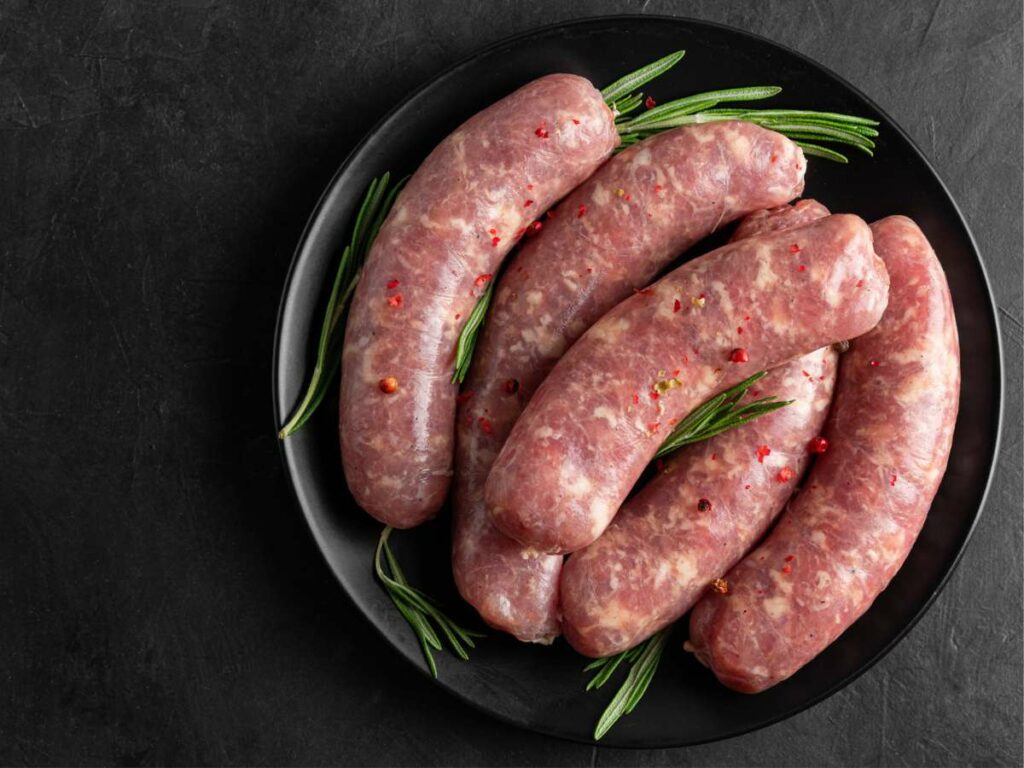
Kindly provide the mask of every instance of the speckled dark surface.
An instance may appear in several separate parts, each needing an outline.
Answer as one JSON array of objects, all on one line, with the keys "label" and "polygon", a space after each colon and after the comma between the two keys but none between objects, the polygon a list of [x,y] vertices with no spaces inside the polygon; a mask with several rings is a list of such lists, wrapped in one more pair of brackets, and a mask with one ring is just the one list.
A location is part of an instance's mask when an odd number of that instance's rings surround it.
[{"label": "speckled dark surface", "polygon": [[[263,3],[193,0],[170,3],[2,0],[0,12],[0,763],[712,765],[1021,765],[1022,757],[1021,449],[1022,83],[1021,3],[764,1],[532,3],[364,2]],[[275,444],[269,399],[272,331],[283,278],[304,221],[334,169],[359,137],[403,94],[483,44],[532,27],[578,16],[637,11],[682,14],[748,29],[808,54],[856,84],[904,126],[934,163],[971,224],[995,287],[1007,361],[1007,414],[1000,464],[986,511],[959,569],[931,611],[883,662],[831,699],[775,727],[722,743],[683,750],[637,752],[588,748],[514,730],[468,709],[411,671],[349,606],[314,548],[287,490]]]}]

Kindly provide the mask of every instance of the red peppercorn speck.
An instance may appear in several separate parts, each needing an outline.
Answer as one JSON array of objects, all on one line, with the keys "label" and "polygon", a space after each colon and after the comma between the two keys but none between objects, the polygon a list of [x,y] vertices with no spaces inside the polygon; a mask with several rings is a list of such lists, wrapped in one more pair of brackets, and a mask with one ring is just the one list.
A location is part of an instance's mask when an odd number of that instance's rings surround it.
[{"label": "red peppercorn speck", "polygon": [[821,454],[826,452],[828,450],[829,444],[828,440],[822,436],[817,436],[810,441],[808,448],[809,452]]}]

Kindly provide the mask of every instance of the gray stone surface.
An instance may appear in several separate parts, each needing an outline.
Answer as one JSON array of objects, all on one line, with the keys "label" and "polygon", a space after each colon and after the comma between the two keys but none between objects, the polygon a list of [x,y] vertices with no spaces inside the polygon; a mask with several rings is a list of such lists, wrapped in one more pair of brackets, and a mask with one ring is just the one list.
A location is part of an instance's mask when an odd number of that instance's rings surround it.
[{"label": "gray stone surface", "polygon": [[[807,2],[711,0],[704,2],[350,2],[203,0],[170,2],[1,0],[0,5],[0,650],[0,764],[137,764],[842,765],[1020,765],[1022,705],[1021,494],[1022,39],[1020,2]],[[979,242],[998,300],[1007,361],[1007,417],[998,472],[989,503],[963,562],[934,607],[902,643],[870,672],[831,699],[780,725],[722,743],[666,752],[593,749],[511,729],[463,706],[411,671],[351,609],[322,564],[288,496],[267,408],[273,321],[290,254],[317,196],[355,141],[403,94],[474,49],[514,32],[578,16],[642,11],[705,18],[759,33],[820,60],[877,100],[921,145],[957,198]]]}]

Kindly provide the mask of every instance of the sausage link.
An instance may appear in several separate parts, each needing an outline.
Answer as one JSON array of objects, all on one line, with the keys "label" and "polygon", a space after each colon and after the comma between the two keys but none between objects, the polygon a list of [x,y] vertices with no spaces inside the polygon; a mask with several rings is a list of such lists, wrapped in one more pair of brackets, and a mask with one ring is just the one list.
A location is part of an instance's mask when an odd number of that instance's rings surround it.
[{"label": "sausage link", "polygon": [[[632,647],[684,615],[715,578],[722,576],[758,541],[784,506],[809,463],[808,443],[821,432],[835,383],[837,353],[827,346],[770,371],[747,396],[748,400],[770,393],[792,403],[749,424],[681,449],[658,465],[657,473],[638,494],[629,499],[599,539],[570,557],[561,577],[562,628],[570,644],[581,654],[596,657],[611,655]],[[828,215],[826,207],[807,199],[797,204],[756,213],[743,220],[732,240],[795,228]]]},{"label": "sausage link", "polygon": [[356,502],[378,520],[398,528],[412,527],[435,515],[445,498],[451,478],[456,387],[451,381],[457,338],[471,310],[501,261],[533,219],[590,175],[618,144],[612,114],[593,85],[575,75],[552,75],[535,80],[468,120],[435,148],[400,193],[369,254],[351,306],[343,350],[340,401],[340,437],[345,476]]},{"label": "sausage link", "polygon": [[727,245],[689,263],[615,307],[585,333],[553,369],[515,425],[489,475],[485,489],[487,510],[501,531],[529,546],[552,553],[576,551],[598,538],[673,425],[704,400],[752,374],[841,339],[860,335],[876,324],[886,304],[888,276],[872,249],[870,229],[856,216],[835,215],[793,231],[772,234]]},{"label": "sausage link", "polygon": [[906,217],[889,217],[872,225],[877,252],[886,263],[892,280],[889,305],[877,328],[852,342],[841,362],[833,407],[826,428],[829,450],[818,459],[805,484],[764,543],[729,573],[729,595],[708,594],[696,605],[690,620],[690,647],[727,687],[747,693],[760,692],[786,679],[820,653],[865,612],[903,564],[920,530],[947,465],[959,400],[959,347],[952,304],[943,270],[921,230]]},{"label": "sausage link", "polygon": [[457,419],[454,488],[453,570],[460,593],[488,623],[525,641],[548,642],[559,633],[557,590],[562,558],[518,545],[493,528],[486,515],[483,488],[495,457],[528,400],[563,352],[606,311],[648,282],[681,252],[720,227],[752,211],[786,202],[801,192],[806,164],[800,149],[782,135],[745,122],[720,122],[675,129],[637,144],[607,162],[560,205],[512,259],[496,289],[489,318],[477,346]]}]

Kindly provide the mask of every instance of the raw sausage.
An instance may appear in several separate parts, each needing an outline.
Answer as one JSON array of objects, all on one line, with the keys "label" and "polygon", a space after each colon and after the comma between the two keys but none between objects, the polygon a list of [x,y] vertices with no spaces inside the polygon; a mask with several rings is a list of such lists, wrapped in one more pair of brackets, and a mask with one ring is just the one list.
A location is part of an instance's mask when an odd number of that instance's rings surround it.
[{"label": "raw sausage", "polygon": [[806,482],[765,542],[727,575],[729,595],[709,594],[696,605],[690,620],[690,647],[726,686],[742,692],[756,693],[785,680],[828,646],[870,607],[904,562],[922,526],[946,467],[957,413],[959,393],[959,347],[951,299],[942,268],[921,230],[906,217],[887,217],[872,226],[877,251],[887,265],[892,281],[889,305],[876,329],[854,341],[841,363],[833,407],[825,429],[830,446],[811,471]]},{"label": "raw sausage", "polygon": [[458,590],[488,623],[525,641],[548,642],[558,634],[557,588],[562,559],[515,543],[494,528],[486,514],[482,491],[491,465],[527,401],[564,351],[607,310],[652,279],[669,261],[714,230],[753,210],[784,203],[801,192],[806,164],[800,149],[787,138],[749,123],[721,122],[675,129],[637,144],[611,159],[555,209],[511,261],[496,290],[490,315],[476,349],[473,366],[462,392],[456,429],[454,496],[453,569]]},{"label": "raw sausage", "polygon": [[340,399],[340,437],[345,476],[356,502],[379,521],[400,528],[412,527],[435,515],[445,498],[451,478],[456,387],[451,381],[456,341],[470,311],[508,251],[533,219],[590,175],[619,143],[611,112],[590,82],[576,75],[552,75],[535,80],[466,121],[433,150],[398,197],[369,254],[351,306],[344,342]]},{"label": "raw sausage", "polygon": [[[703,442],[680,449],[658,465],[657,472],[638,494],[629,499],[599,539],[571,556],[563,570],[560,589],[564,632],[571,645],[582,654],[599,658],[627,650],[673,622],[689,610],[711,582],[724,574],[758,541],[782,509],[809,463],[808,445],[821,432],[835,383],[837,353],[825,347],[770,371],[747,396],[748,401],[767,393],[792,402],[788,406]],[[736,230],[741,238],[791,228],[828,215],[828,209],[812,200],[752,214]]]},{"label": "raw sausage", "polygon": [[699,403],[754,373],[838,340],[860,335],[876,324],[886,304],[888,277],[872,249],[870,229],[856,216],[834,215],[793,231],[752,238],[727,245],[689,263],[615,307],[585,333],[553,369],[515,425],[488,478],[485,489],[488,513],[503,532],[526,544],[551,553],[576,551],[596,539],[603,531],[673,425]]}]

